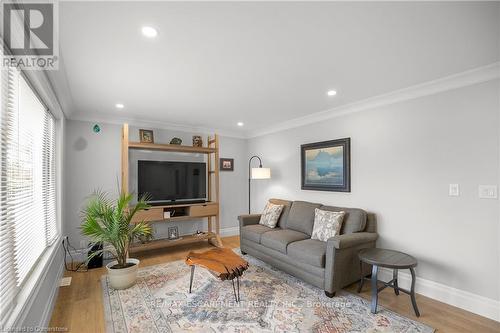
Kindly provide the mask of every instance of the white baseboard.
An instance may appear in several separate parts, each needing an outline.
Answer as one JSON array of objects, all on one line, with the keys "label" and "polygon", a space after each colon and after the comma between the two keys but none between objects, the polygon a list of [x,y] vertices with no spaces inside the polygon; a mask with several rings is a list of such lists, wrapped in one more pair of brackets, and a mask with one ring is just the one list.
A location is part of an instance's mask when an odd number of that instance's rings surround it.
[{"label": "white baseboard", "polygon": [[220,236],[223,237],[239,235],[239,227],[230,227],[228,228],[224,228],[220,229]]},{"label": "white baseboard", "polygon": [[[417,277],[416,282],[415,289],[417,293],[422,295],[442,302],[465,310],[488,318],[496,321],[500,321],[500,301],[495,300],[482,296],[454,288],[449,286],[425,279]],[[398,273],[398,284],[403,288],[410,289],[411,283],[411,274],[401,271]],[[380,268],[378,279],[384,281],[390,281],[392,278],[392,269]]]}]

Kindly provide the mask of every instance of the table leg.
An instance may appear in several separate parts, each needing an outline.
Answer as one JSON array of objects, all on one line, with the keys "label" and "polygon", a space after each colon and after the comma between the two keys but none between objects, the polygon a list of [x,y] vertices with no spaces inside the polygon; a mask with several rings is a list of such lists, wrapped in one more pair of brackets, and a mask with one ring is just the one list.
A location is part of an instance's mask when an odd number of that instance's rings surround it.
[{"label": "table leg", "polygon": [[393,283],[394,287],[393,288],[396,295],[399,295],[398,278],[398,269],[393,269],[393,278],[394,282]]},{"label": "table leg", "polygon": [[363,271],[363,264],[361,260],[360,261],[360,281],[357,292],[359,293],[363,290],[362,289],[364,282],[365,276],[364,278]]},{"label": "table leg", "polygon": [[377,311],[378,296],[377,279],[378,268],[377,264],[372,266],[371,287],[371,292],[372,296],[371,305],[371,313],[376,313]]},{"label": "table leg", "polygon": [[190,282],[189,289],[189,293],[191,293],[192,289],[193,278],[194,276],[195,265],[192,265],[191,268]]},{"label": "table leg", "polygon": [[411,299],[413,307],[414,310],[417,317],[420,317],[420,314],[417,305],[415,295],[415,286],[416,278],[414,268],[410,268],[410,270],[412,278],[410,294]]},{"label": "table leg", "polygon": [[237,278],[237,290],[238,302],[242,301],[241,300],[240,295],[240,281],[238,276]]},{"label": "table leg", "polygon": [[234,277],[231,281],[232,283],[233,291],[236,303],[237,301],[238,303],[238,299],[237,295],[234,281]]}]

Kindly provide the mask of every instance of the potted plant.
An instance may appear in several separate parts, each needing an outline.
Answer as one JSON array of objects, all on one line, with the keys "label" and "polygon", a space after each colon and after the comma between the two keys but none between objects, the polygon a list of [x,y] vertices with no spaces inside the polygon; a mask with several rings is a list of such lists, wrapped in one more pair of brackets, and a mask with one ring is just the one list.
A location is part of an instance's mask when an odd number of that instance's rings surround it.
[{"label": "potted plant", "polygon": [[132,223],[132,219],[136,213],[149,207],[146,201],[146,197],[140,198],[135,206],[129,207],[133,194],[121,193],[116,200],[110,200],[105,192],[97,191],[89,198],[87,205],[83,211],[83,222],[81,226],[82,234],[89,237],[93,246],[98,243],[108,244],[112,247],[112,251],[104,248],[93,253],[88,260],[97,255],[102,255],[103,252],[108,251],[112,255],[115,260],[106,265],[109,277],[110,285],[115,289],[125,289],[135,285],[139,263],[139,259],[128,258],[129,247],[133,240],[140,237],[143,239],[152,238],[152,230],[148,223],[143,221],[136,223]]}]

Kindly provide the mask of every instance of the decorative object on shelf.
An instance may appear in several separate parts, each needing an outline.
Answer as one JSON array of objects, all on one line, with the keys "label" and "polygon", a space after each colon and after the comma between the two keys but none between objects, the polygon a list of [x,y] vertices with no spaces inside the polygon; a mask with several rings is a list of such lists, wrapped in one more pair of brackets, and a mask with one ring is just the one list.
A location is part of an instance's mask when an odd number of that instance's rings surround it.
[{"label": "decorative object on shelf", "polygon": [[192,235],[199,237],[205,236],[206,234],[205,232],[198,230]]},{"label": "decorative object on shelf", "polygon": [[192,137],[193,147],[203,147],[203,140],[201,136],[197,135],[196,135]]},{"label": "decorative object on shelf", "polygon": [[350,138],[342,138],[344,139],[333,140],[307,144],[301,145],[301,186],[302,190],[313,190],[343,192],[350,192]]},{"label": "decorative object on shelf", "polygon": [[173,226],[168,228],[168,239],[170,240],[174,240],[179,239],[179,233],[178,228],[177,226]]},{"label": "decorative object on shelf", "polygon": [[84,210],[84,220],[81,226],[82,234],[90,238],[92,246],[103,242],[110,245],[114,249],[111,251],[106,248],[96,251],[88,257],[88,261],[104,252],[109,252],[115,260],[106,265],[111,286],[115,289],[125,289],[131,287],[136,282],[139,259],[128,258],[129,246],[134,239],[141,237],[147,238],[152,235],[152,229],[147,222],[142,221],[135,224],[130,223],[136,213],[149,208],[146,197],[139,198],[137,204],[128,209],[134,195],[120,191],[120,195],[115,202],[111,201],[106,193],[97,191],[90,198]]},{"label": "decorative object on shelf", "polygon": [[151,130],[140,129],[139,131],[140,141],[142,143],[154,143],[154,138],[153,131]]},{"label": "decorative object on shelf", "polygon": [[234,171],[234,159],[230,158],[220,158],[220,170],[223,171]]},{"label": "decorative object on shelf", "polygon": [[99,133],[101,130],[100,126],[97,124],[96,123],[93,127],[93,132],[95,133]]},{"label": "decorative object on shelf", "polygon": [[171,139],[170,144],[177,145],[181,145],[182,143],[182,139],[178,138],[179,137],[175,137]]},{"label": "decorative object on shelf", "polygon": [[[255,155],[249,159],[248,168],[248,212],[250,215],[251,207],[251,180],[254,179],[270,179],[271,177],[271,172],[270,168],[263,168],[262,165],[262,161],[260,157]],[[251,163],[254,158],[257,158],[259,161],[259,167],[257,168],[251,168]]]}]

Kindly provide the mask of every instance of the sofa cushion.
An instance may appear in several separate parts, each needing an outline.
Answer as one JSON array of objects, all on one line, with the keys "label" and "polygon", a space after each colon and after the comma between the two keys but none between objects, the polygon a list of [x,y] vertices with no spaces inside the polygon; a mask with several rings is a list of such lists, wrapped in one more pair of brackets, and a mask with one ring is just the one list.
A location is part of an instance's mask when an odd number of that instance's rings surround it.
[{"label": "sofa cushion", "polygon": [[261,237],[260,242],[262,245],[285,254],[287,253],[287,245],[293,242],[309,238],[309,236],[303,233],[292,230],[286,229],[265,232]]},{"label": "sofa cushion", "polygon": [[286,228],[286,223],[289,213],[290,209],[292,205],[292,201],[285,200],[273,198],[268,201],[271,203],[277,205],[284,205],[283,210],[278,221],[277,226],[281,227],[282,228]]},{"label": "sofa cushion", "polygon": [[361,209],[355,208],[349,208],[330,206],[321,206],[320,209],[330,211],[344,211],[345,213],[340,234],[347,234],[364,231],[366,225],[366,221],[367,215],[365,211]]},{"label": "sofa cushion", "polygon": [[260,243],[262,234],[266,233],[267,232],[275,230],[279,230],[279,228],[274,228],[274,229],[263,225],[257,224],[253,224],[255,225],[251,225],[243,226],[241,229],[241,238],[249,240],[258,243]]},{"label": "sofa cushion", "polygon": [[265,207],[260,219],[259,224],[270,227],[271,228],[275,228],[278,222],[278,220],[283,210],[284,206],[285,205],[279,205],[268,202]]},{"label": "sofa cushion", "polygon": [[288,245],[287,250],[287,255],[296,260],[300,262],[322,268],[325,267],[326,242],[310,239],[298,241],[292,243]]},{"label": "sofa cushion", "polygon": [[322,205],[319,204],[301,201],[294,201],[291,206],[290,210],[286,224],[286,228],[289,229],[304,233],[310,236],[312,233],[315,213],[315,209],[320,207]]},{"label": "sofa cushion", "polygon": [[311,239],[318,240],[326,242],[330,238],[334,236],[339,234],[345,214],[343,211],[339,212],[322,210],[317,208],[315,211],[315,216],[312,235],[311,234]]}]

